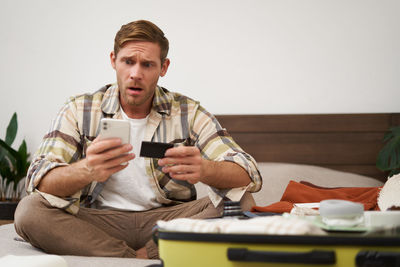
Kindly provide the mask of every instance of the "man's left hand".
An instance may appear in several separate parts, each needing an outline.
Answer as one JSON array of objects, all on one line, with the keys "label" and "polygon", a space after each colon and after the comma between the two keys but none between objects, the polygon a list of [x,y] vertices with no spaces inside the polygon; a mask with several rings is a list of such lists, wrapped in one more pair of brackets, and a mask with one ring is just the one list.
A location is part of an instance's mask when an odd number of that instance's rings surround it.
[{"label": "man's left hand", "polygon": [[200,181],[203,176],[203,168],[205,161],[201,156],[200,151],[197,147],[191,146],[181,146],[168,149],[165,154],[165,157],[159,160],[158,165],[163,166],[162,171],[165,173],[169,173],[170,177],[175,179],[188,181],[190,183],[194,184]]}]

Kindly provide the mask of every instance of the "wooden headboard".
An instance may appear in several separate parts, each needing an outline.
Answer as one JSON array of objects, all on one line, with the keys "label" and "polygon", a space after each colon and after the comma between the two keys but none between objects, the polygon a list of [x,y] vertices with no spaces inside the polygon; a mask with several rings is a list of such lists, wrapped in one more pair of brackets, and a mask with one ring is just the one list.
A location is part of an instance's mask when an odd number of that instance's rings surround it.
[{"label": "wooden headboard", "polygon": [[282,162],[314,165],[370,176],[382,181],[386,180],[387,174],[376,168],[375,164],[377,155],[383,144],[382,140],[385,133],[391,126],[400,125],[400,113],[384,113],[380,114],[332,114],[288,115],[216,115],[222,126],[228,130],[235,140],[245,151],[249,153],[259,162]]}]

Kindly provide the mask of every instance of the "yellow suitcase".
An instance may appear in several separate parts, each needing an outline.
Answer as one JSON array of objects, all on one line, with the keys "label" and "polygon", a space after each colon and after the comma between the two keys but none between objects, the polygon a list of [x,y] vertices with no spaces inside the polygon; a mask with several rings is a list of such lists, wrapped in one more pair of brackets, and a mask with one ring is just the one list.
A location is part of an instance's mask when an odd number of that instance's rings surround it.
[{"label": "yellow suitcase", "polygon": [[352,233],[333,233],[326,236],[297,236],[226,234],[211,234],[176,232],[170,232],[159,229],[157,235],[160,257],[165,267],[194,267],[199,266],[203,267],[244,266],[248,267],[265,266],[300,267],[307,266],[356,267],[393,267],[400,266],[400,231],[388,231],[374,234]]}]

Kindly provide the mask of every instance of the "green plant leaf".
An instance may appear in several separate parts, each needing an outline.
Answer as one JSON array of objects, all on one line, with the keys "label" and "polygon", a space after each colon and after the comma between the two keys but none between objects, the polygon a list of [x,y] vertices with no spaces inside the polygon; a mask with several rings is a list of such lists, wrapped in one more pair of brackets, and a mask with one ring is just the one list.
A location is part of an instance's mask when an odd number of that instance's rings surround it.
[{"label": "green plant leaf", "polygon": [[14,141],[16,137],[17,131],[18,130],[17,115],[15,111],[11,119],[7,128],[5,140],[6,143],[11,146]]},{"label": "green plant leaf", "polygon": [[7,186],[13,181],[14,182],[13,187],[14,192],[16,192],[18,187],[19,182],[25,177],[28,169],[30,165],[29,158],[29,153],[27,153],[27,147],[26,142],[27,141],[23,140],[17,151],[13,149],[11,145],[15,140],[18,128],[17,117],[16,113],[14,113],[7,128],[6,137],[4,141],[0,139],[0,174],[4,179]]},{"label": "green plant leaf", "polygon": [[389,177],[400,171],[400,126],[398,127],[392,127],[389,132],[385,134],[384,140],[386,144],[384,146],[379,153],[377,159],[376,165],[380,170],[385,171],[390,171]]},{"label": "green plant leaf", "polygon": [[28,159],[27,158],[27,146],[25,141],[24,139],[20,146],[18,150],[19,153],[22,157],[23,155],[24,160]]},{"label": "green plant leaf", "polygon": [[21,159],[16,162],[17,175],[21,177],[24,177],[26,174],[27,168],[26,170],[27,154],[27,148],[25,140],[23,140],[23,141],[19,148],[18,153]]},{"label": "green plant leaf", "polygon": [[[9,164],[9,160],[6,159],[9,159],[9,152],[8,154],[7,149],[0,144],[0,162],[4,162],[5,165],[5,163]],[[7,146],[8,146],[4,141],[0,139],[0,141],[1,141]]]},{"label": "green plant leaf", "polygon": [[10,182],[15,180],[15,173],[12,172],[11,169],[7,168],[2,170],[2,174],[1,174],[4,179],[6,180],[6,181],[7,186]]},{"label": "green plant leaf", "polygon": [[387,171],[396,168],[400,164],[397,155],[399,152],[398,148],[394,147],[397,142],[394,141],[396,140],[392,140],[386,144],[378,154],[377,165],[378,168],[384,171]]},{"label": "green plant leaf", "polygon": [[[11,146],[16,136],[18,126],[17,121],[17,116],[15,112],[14,113],[7,127],[5,139],[5,143]],[[0,161],[4,159],[6,157],[7,153],[7,152],[4,148],[0,147]]]},{"label": "green plant leaf", "polygon": [[14,157],[15,160],[20,160],[21,158],[18,152],[18,151],[15,150],[9,145],[7,143],[0,139],[0,147],[4,148],[12,157]]},{"label": "green plant leaf", "polygon": [[0,162],[0,173],[1,177],[5,178],[3,179],[7,179],[10,177],[6,176],[9,174],[7,174],[7,170],[10,170],[10,166],[8,162],[5,158],[1,161]]}]

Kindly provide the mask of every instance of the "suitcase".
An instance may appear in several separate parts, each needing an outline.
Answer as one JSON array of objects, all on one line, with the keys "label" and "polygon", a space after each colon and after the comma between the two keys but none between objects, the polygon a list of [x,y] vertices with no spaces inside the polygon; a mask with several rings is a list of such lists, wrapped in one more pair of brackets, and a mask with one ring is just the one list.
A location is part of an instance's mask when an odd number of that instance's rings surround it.
[{"label": "suitcase", "polygon": [[160,257],[165,267],[193,267],[200,266],[204,267],[243,266],[253,267],[258,266],[273,266],[292,267],[315,266],[349,267],[353,266],[362,267],[386,266],[391,267],[400,266],[400,229],[371,233],[330,233],[326,236],[272,235],[224,234],[177,232],[164,231],[159,228],[157,236]]}]

